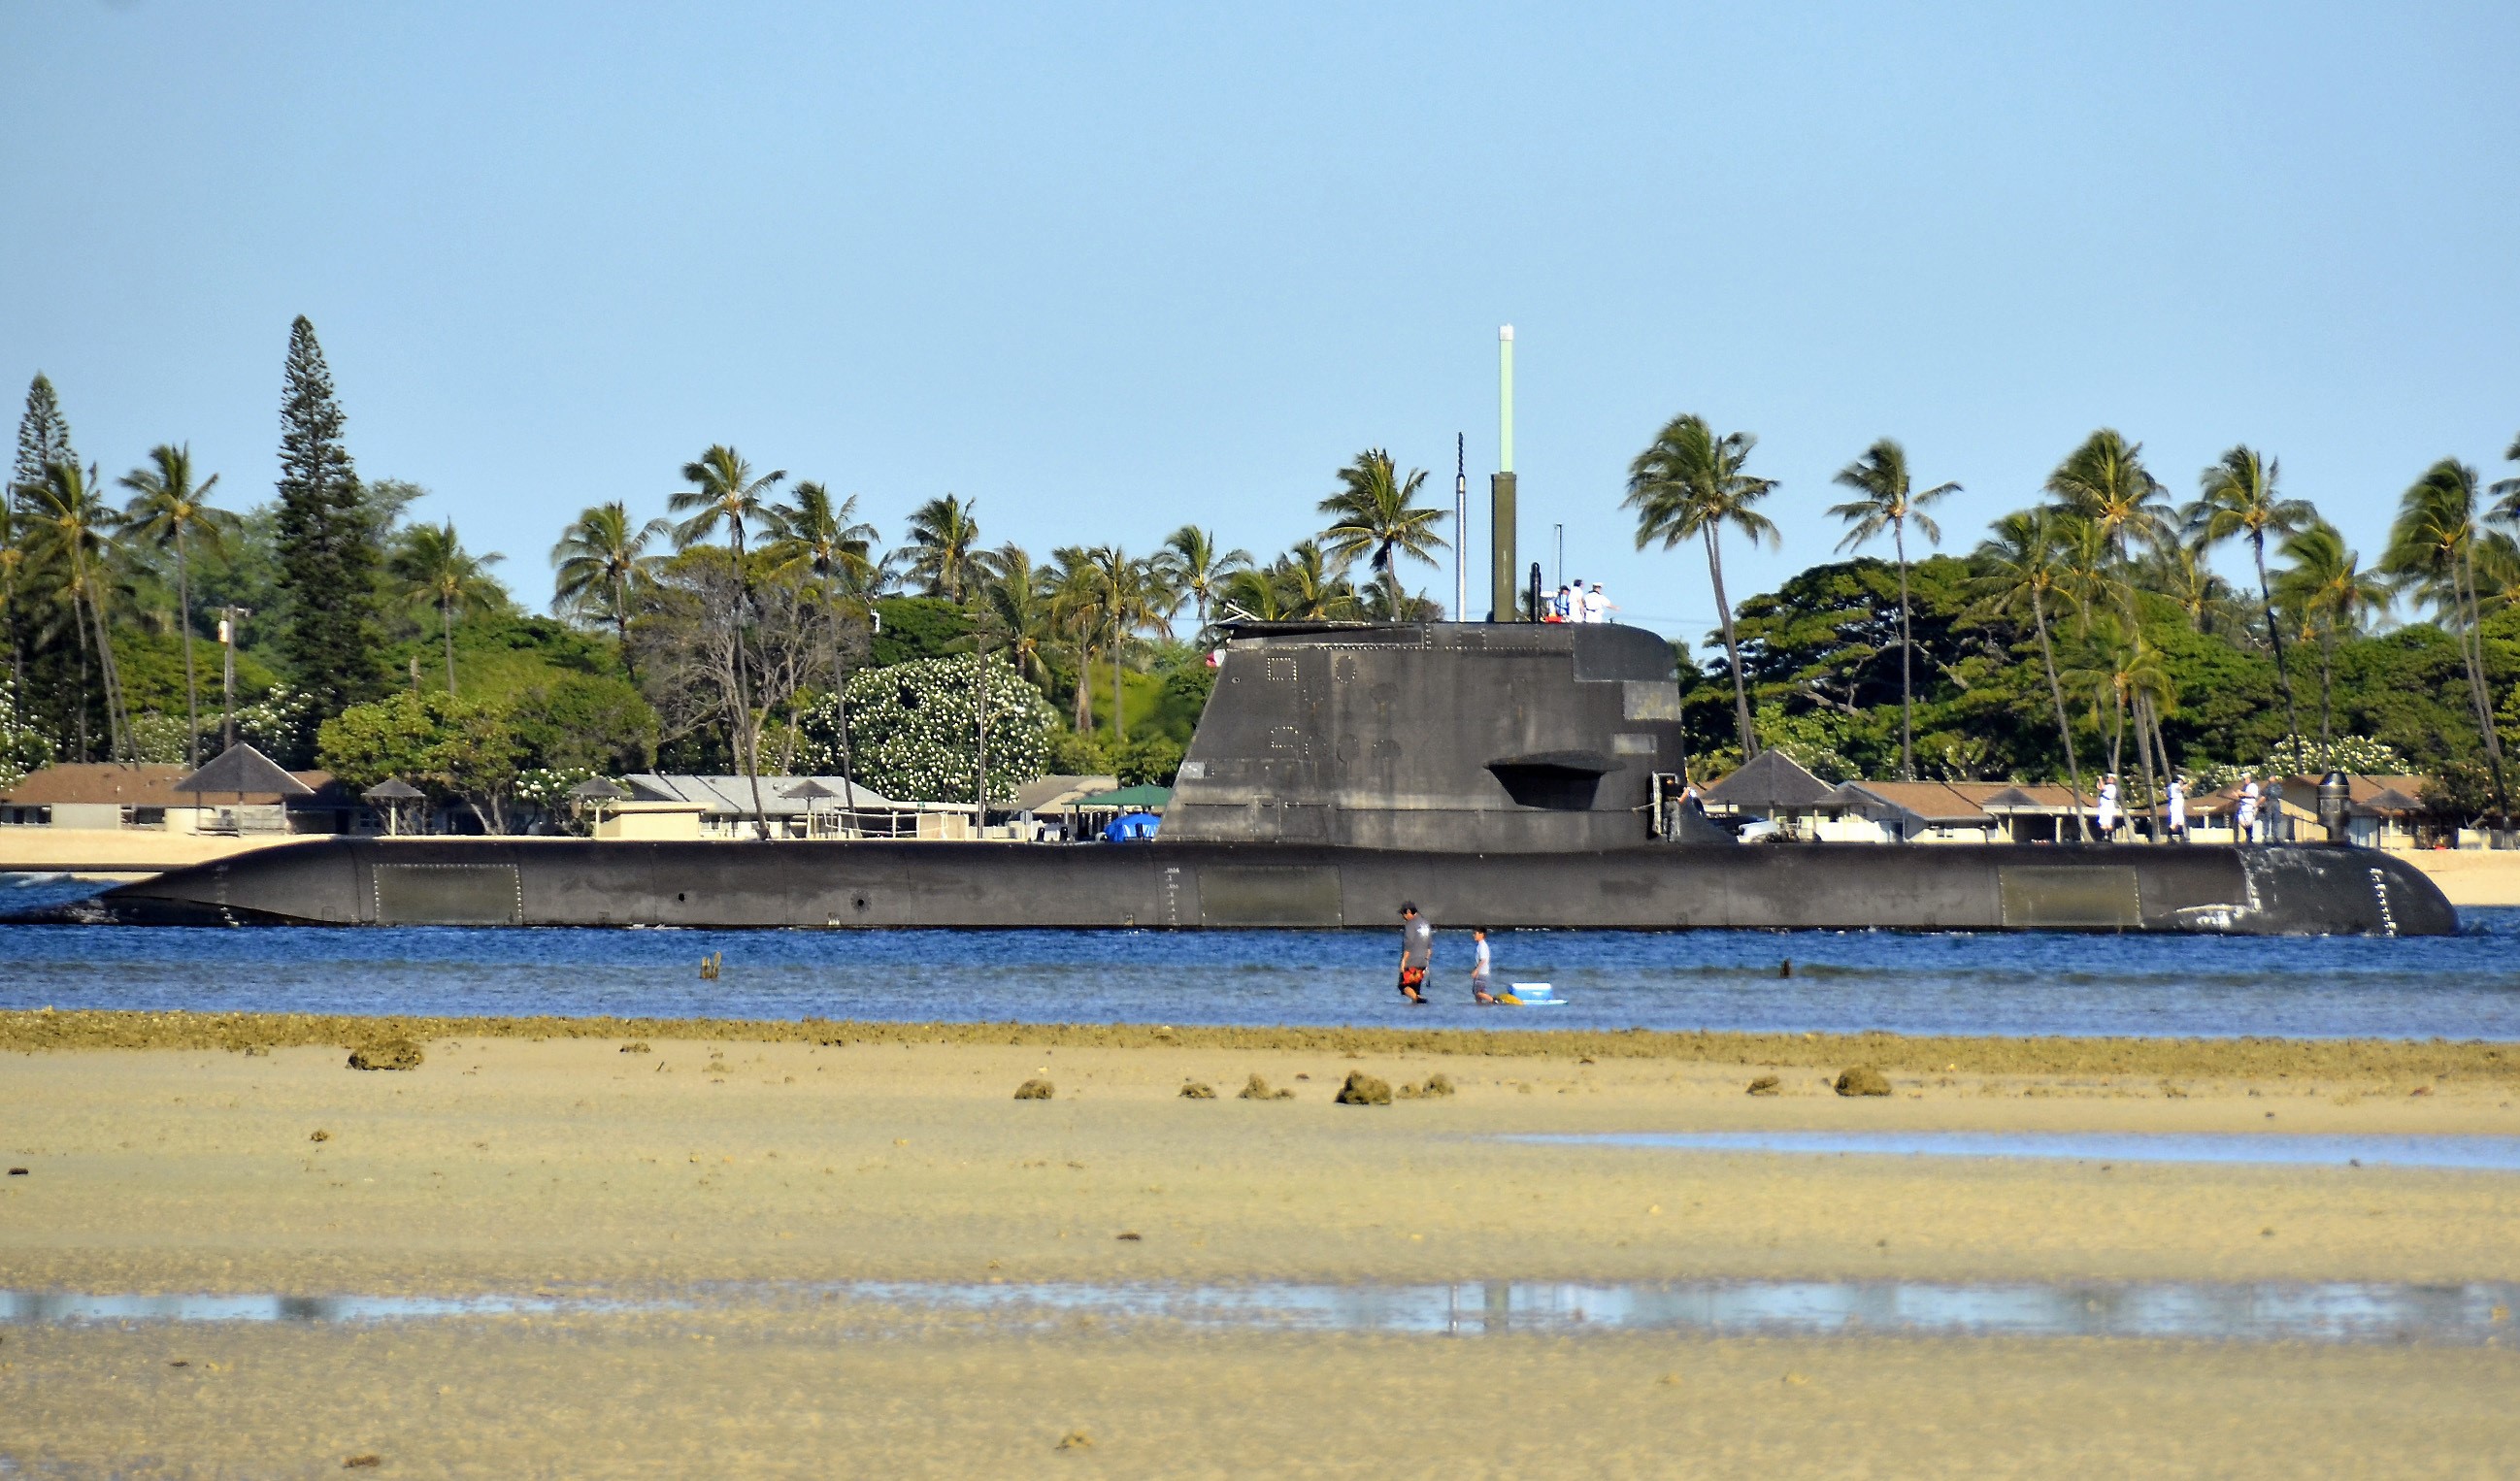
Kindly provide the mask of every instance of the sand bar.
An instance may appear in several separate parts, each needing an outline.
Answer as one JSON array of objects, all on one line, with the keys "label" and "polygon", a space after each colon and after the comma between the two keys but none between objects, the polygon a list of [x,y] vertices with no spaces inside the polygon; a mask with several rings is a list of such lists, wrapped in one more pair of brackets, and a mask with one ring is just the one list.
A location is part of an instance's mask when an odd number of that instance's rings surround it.
[{"label": "sand bar", "polygon": [[[1009,1025],[464,1023],[78,1012],[0,1015],[0,1152],[29,1173],[0,1181],[0,1286],[68,1290],[454,1294],[561,1288],[672,1295],[714,1281],[1179,1282],[1754,1279],[2081,1281],[2520,1281],[2520,1176],[2428,1169],[1687,1152],[1515,1143],[1521,1132],[1932,1131],[2520,1136],[2504,1045],[1505,1034]],[[1539,1468],[1655,1474],[1752,1462],[1846,1473],[2268,1473],[2350,1469],[2478,1475],[2520,1440],[2509,1350],[1871,1336],[1791,1340],[1646,1332],[1450,1337],[1218,1331],[1083,1318],[1045,1327],[878,1301],[355,1324],[9,1326],[0,1336],[0,1456],[82,1464],[146,1453],[173,1470],[313,1474],[365,1452],[417,1470],[1033,1471],[1528,1474]],[[1444,1074],[1455,1096],[1356,1108],[1329,1099],[1352,1069],[1406,1087]],[[427,1059],[405,1073],[349,1070],[343,1046],[414,1030]],[[1842,1099],[1825,1082],[1859,1060],[1889,1071],[1890,1097]],[[1293,1100],[1234,1100],[1255,1072]],[[1057,1085],[1051,1101],[1012,1099],[1033,1077]]]}]

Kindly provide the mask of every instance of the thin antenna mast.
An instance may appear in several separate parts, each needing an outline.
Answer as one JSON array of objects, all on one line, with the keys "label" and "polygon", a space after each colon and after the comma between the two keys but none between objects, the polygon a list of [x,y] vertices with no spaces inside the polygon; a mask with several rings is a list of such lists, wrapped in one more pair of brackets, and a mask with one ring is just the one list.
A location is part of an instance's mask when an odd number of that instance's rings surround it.
[{"label": "thin antenna mast", "polygon": [[1467,588],[1465,563],[1468,535],[1466,523],[1466,482],[1465,434],[1457,432],[1456,529],[1455,553],[1456,584],[1455,622],[1466,622]]}]

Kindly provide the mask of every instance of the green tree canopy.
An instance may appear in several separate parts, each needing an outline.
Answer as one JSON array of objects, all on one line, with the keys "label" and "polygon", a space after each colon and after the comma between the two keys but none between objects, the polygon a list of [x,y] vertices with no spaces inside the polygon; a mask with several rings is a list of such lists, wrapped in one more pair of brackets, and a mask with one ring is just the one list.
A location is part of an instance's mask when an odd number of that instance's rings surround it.
[{"label": "green tree canopy", "polygon": [[503,705],[433,692],[405,692],[351,707],[322,722],[318,731],[318,763],[348,785],[364,789],[392,777],[421,787],[441,801],[451,800],[470,808],[487,833],[508,832],[518,776],[527,754]]}]

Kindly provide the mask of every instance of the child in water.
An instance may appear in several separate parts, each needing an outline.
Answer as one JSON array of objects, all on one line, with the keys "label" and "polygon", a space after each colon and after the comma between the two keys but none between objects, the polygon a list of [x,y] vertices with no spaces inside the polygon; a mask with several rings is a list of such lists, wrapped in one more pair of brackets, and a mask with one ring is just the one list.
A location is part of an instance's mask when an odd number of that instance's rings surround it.
[{"label": "child in water", "polygon": [[1474,954],[1470,977],[1470,984],[1474,1003],[1481,1006],[1494,1006],[1497,1001],[1491,990],[1491,953],[1487,933],[1483,927],[1473,928]]}]

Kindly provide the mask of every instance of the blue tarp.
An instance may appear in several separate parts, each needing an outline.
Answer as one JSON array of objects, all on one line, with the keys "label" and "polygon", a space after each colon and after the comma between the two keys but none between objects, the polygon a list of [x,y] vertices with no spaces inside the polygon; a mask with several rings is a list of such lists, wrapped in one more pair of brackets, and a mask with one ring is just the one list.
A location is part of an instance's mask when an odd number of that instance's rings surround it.
[{"label": "blue tarp", "polygon": [[1114,842],[1150,839],[1154,837],[1160,825],[1160,819],[1151,813],[1136,812],[1124,814],[1114,819],[1102,830],[1101,835],[1104,841]]}]

